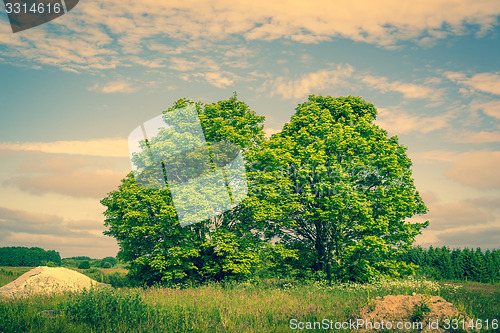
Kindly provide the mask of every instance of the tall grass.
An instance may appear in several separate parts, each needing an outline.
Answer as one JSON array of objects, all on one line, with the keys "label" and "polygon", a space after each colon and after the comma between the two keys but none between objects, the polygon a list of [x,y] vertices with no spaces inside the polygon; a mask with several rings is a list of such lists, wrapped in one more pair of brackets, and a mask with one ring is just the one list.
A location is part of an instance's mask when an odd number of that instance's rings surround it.
[{"label": "tall grass", "polygon": [[13,281],[23,274],[32,269],[32,267],[11,267],[3,266],[5,267],[0,267],[0,287]]},{"label": "tall grass", "polygon": [[[396,294],[426,293],[432,295],[440,295],[457,306],[462,307],[470,317],[484,319],[499,319],[500,286],[480,285],[476,288],[452,286],[420,279],[407,279],[397,281],[380,281],[370,284],[341,284],[331,285],[318,282],[304,283],[288,280],[257,280],[238,283],[224,283],[195,286],[178,285],[172,288],[157,287],[145,288],[93,289],[82,292],[51,296],[37,296],[24,299],[0,299],[0,332],[190,332],[290,332],[290,322],[292,318],[306,322],[320,321],[325,318],[335,321],[344,321],[354,317],[359,309],[375,297]],[[348,330],[334,330],[338,332],[348,332]]]},{"label": "tall grass", "polygon": [[116,288],[125,287],[132,287],[139,286],[140,282],[132,280],[129,278],[126,272],[112,271],[114,272],[106,272],[105,269],[91,268],[92,269],[82,270],[82,273],[94,280],[100,282],[108,284]]}]

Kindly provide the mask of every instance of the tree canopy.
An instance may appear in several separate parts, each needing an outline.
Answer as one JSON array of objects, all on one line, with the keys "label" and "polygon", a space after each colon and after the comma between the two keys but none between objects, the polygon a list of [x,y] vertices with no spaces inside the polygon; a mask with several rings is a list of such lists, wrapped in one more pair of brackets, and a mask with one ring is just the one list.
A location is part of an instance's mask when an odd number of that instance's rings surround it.
[{"label": "tree canopy", "polygon": [[[298,106],[295,113],[280,133],[276,134],[251,156],[253,176],[260,187],[259,195],[261,210],[259,217],[265,219],[270,234],[279,236],[280,240],[290,246],[312,253],[312,267],[338,279],[358,280],[363,281],[380,274],[394,275],[404,268],[393,259],[397,251],[412,243],[414,238],[428,223],[410,223],[406,220],[416,214],[424,214],[427,210],[413,183],[410,160],[406,154],[406,147],[398,143],[398,137],[388,137],[387,132],[373,123],[376,116],[376,107],[358,97],[342,97],[336,98],[311,95],[308,101]],[[263,213],[273,211],[272,215]]]},{"label": "tree canopy", "polygon": [[[163,281],[182,281],[186,279],[203,280],[211,279],[238,278],[249,275],[257,260],[256,247],[257,237],[251,231],[251,227],[236,218],[238,208],[226,212],[200,222],[181,227],[171,191],[171,182],[157,189],[138,186],[132,172],[122,182],[118,190],[110,193],[100,202],[107,207],[105,224],[110,228],[104,233],[116,238],[120,246],[118,257],[129,264],[132,274],[148,283]],[[212,153],[225,142],[230,142],[245,154],[251,149],[259,146],[264,139],[262,118],[234,96],[227,100],[205,105],[184,99],[176,101],[173,107],[164,112],[167,116],[172,112],[190,105],[195,107],[202,127],[204,138],[213,149]],[[200,167],[191,168],[174,166],[175,175],[182,179],[198,176],[202,173],[211,171],[213,165],[209,161],[208,171]],[[156,144],[177,144],[179,139],[172,136],[167,128],[149,141],[154,150]],[[184,160],[196,163],[205,158],[197,148],[187,151],[190,156]],[[141,164],[147,157],[138,153],[135,157],[135,163]],[[196,200],[196,196],[184,201],[189,204]],[[193,138],[184,132],[182,138]]]},{"label": "tree canopy", "polygon": [[[220,214],[197,223],[181,227],[178,208],[172,200],[172,183],[165,184],[159,189],[139,187],[131,172],[118,188],[100,202],[107,207],[105,224],[110,228],[104,233],[116,238],[120,246],[119,258],[129,263],[132,273],[147,282],[240,278],[248,275],[265,262],[279,272],[284,268],[322,272],[330,279],[365,281],[380,275],[392,276],[409,271],[411,265],[396,260],[398,253],[413,243],[415,237],[428,223],[410,223],[407,219],[417,214],[425,214],[427,209],[413,183],[410,160],[406,154],[406,147],[400,144],[397,137],[388,137],[387,132],[373,123],[377,114],[375,107],[358,97],[311,96],[296,108],[296,112],[280,133],[274,135],[268,140],[263,137],[263,117],[259,117],[234,95],[227,100],[205,105],[181,99],[164,114],[194,104],[201,123],[204,138],[213,152],[226,147],[228,142],[243,153],[249,194],[241,203]],[[200,168],[190,168],[188,164],[198,165],[202,150],[194,149],[186,153],[188,162],[174,168],[176,178],[185,179],[200,174]],[[175,137],[167,132],[159,132],[157,136],[144,143],[142,148],[169,143],[177,144],[181,136]],[[147,157],[137,153],[135,163],[146,163]],[[212,154],[212,165],[202,172],[210,173],[217,164]],[[200,198],[205,195],[200,188]],[[226,185],[232,181],[226,177]]]},{"label": "tree canopy", "polygon": [[33,247],[29,248],[25,247],[0,247],[0,266],[26,266],[30,267],[50,264],[53,265],[61,265],[61,258],[58,252],[51,250],[47,251],[41,248],[37,247]]}]

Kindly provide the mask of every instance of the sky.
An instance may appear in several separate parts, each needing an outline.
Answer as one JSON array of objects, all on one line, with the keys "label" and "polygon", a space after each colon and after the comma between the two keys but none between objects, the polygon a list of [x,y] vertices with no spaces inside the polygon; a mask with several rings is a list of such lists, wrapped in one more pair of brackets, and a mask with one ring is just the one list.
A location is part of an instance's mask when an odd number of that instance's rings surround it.
[{"label": "sky", "polygon": [[129,0],[83,0],[68,13],[46,24],[16,33],[12,32],[4,6],[0,4],[0,246],[35,246],[58,251],[63,258],[82,255],[98,258],[117,255],[118,247],[115,239],[104,235],[102,198],[115,189],[131,168],[126,137],[140,124],[159,115],[180,98],[209,103],[230,98],[234,92],[259,115],[266,116],[265,130],[268,135],[278,132],[310,94],[338,96],[360,96],[378,109],[377,124],[400,139],[412,161],[415,184],[429,209],[429,214],[413,217],[413,221],[430,221],[430,225],[416,240],[417,245],[491,249],[500,248],[500,80],[500,2],[496,0],[353,1],[309,0],[246,1],[232,0],[133,1]]}]

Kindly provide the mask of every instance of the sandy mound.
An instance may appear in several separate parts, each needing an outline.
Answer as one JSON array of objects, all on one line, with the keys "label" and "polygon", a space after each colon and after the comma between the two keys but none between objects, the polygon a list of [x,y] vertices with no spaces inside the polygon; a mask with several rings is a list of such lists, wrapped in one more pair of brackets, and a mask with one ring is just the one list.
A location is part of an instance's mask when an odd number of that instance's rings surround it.
[{"label": "sandy mound", "polygon": [[28,296],[36,294],[53,293],[68,291],[78,291],[84,288],[88,289],[92,287],[105,285],[89,278],[89,277],[75,271],[59,267],[54,268],[43,266],[39,266],[27,272],[12,282],[0,288],[0,296],[9,297],[11,298]]},{"label": "sandy mound", "polygon": [[[427,296],[415,293],[411,296],[399,295],[389,295],[382,298],[378,297],[360,310],[356,317],[364,320],[365,323],[369,321],[381,325],[383,320],[384,328],[389,328],[390,324],[395,331],[409,331],[416,329],[422,332],[446,332],[443,328],[446,323],[445,319],[457,318],[462,317],[467,324],[471,319],[461,312],[452,304],[438,296]],[[371,332],[377,330],[370,327],[360,326],[359,332]],[[439,328],[435,325],[439,325]]]}]

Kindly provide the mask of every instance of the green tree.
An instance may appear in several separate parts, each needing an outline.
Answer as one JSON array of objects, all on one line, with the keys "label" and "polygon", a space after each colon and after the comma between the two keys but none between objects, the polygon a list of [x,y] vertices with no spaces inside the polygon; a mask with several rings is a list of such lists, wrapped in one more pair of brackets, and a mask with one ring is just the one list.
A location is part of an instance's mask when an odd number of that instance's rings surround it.
[{"label": "green tree", "polygon": [[474,254],[470,249],[466,248],[460,252],[460,253],[457,259],[460,270],[463,273],[462,278],[463,279],[469,280],[473,280],[474,277],[472,271],[473,273],[473,262],[472,258]]},{"label": "green tree", "polygon": [[61,259],[59,253],[53,250],[46,251],[43,249],[36,247],[29,248],[25,247],[2,247],[0,250],[0,266],[36,266],[45,265],[49,262],[53,262],[56,266],[61,264]]},{"label": "green tree", "polygon": [[90,267],[90,262],[87,260],[85,260],[81,262],[78,266],[79,269],[89,269]]},{"label": "green tree", "polygon": [[[104,257],[100,262],[100,267],[105,268],[111,268],[117,264],[117,260],[113,257]],[[106,267],[104,266],[108,266],[108,265],[105,264],[108,263],[110,267]]]},{"label": "green tree", "polygon": [[451,254],[452,263],[453,277],[455,279],[463,279],[465,275],[462,265],[460,261],[462,258],[461,250],[459,249],[454,249]]},{"label": "green tree", "polygon": [[443,246],[438,252],[439,252],[439,259],[436,265],[439,269],[444,279],[452,279],[453,277],[453,272],[450,249],[447,247]]},{"label": "green tree", "polygon": [[[128,264],[132,276],[149,284],[157,282],[195,280],[216,280],[240,278],[251,273],[258,263],[259,234],[253,232],[252,219],[245,218],[245,206],[238,207],[201,222],[181,227],[169,188],[172,184],[161,184],[163,174],[158,177],[160,183],[164,188],[156,189],[139,186],[131,172],[122,182],[118,189],[100,201],[107,208],[105,212],[105,225],[110,228],[104,233],[117,239],[120,249],[117,257]],[[224,155],[219,152],[229,146],[242,151],[244,156],[251,150],[259,146],[264,139],[262,122],[265,118],[256,115],[246,104],[238,100],[235,93],[230,99],[209,104],[194,103],[185,99],[178,100],[173,107],[164,112],[166,118],[172,111],[194,104],[202,126],[204,138],[210,147],[212,161],[206,171],[203,167],[205,151],[198,149],[188,151],[184,159],[163,172],[173,172],[181,181],[208,171],[218,163],[225,163]],[[181,136],[172,135],[169,128],[159,132],[156,136],[141,144],[145,152],[146,145],[153,154],[161,154],[162,145],[175,146],[189,136],[189,131],[183,131]],[[148,153],[139,153],[132,159],[136,166],[148,166]],[[186,203],[194,202],[197,198],[192,196]],[[227,175],[226,180],[230,182],[232,177]]]},{"label": "green tree", "polygon": [[300,243],[314,254],[313,270],[325,272],[329,279],[332,274],[338,279],[365,281],[379,274],[396,275],[408,269],[405,264],[394,259],[398,251],[413,243],[415,237],[428,223],[410,223],[406,219],[418,214],[424,214],[427,210],[414,185],[411,170],[412,163],[406,154],[406,147],[400,144],[397,137],[388,137],[387,132],[374,124],[377,112],[374,106],[358,97],[342,97],[336,98],[311,95],[307,101],[296,108],[296,112],[280,133],[276,134],[260,149],[251,152],[251,177],[255,182],[255,198],[252,213],[255,219],[263,221],[268,235],[275,235],[284,243],[293,247],[293,243]]},{"label": "green tree", "polygon": [[477,248],[475,252],[473,252],[472,259],[472,272],[471,272],[474,280],[480,282],[488,282],[489,279],[485,256],[481,250],[480,248]]}]

